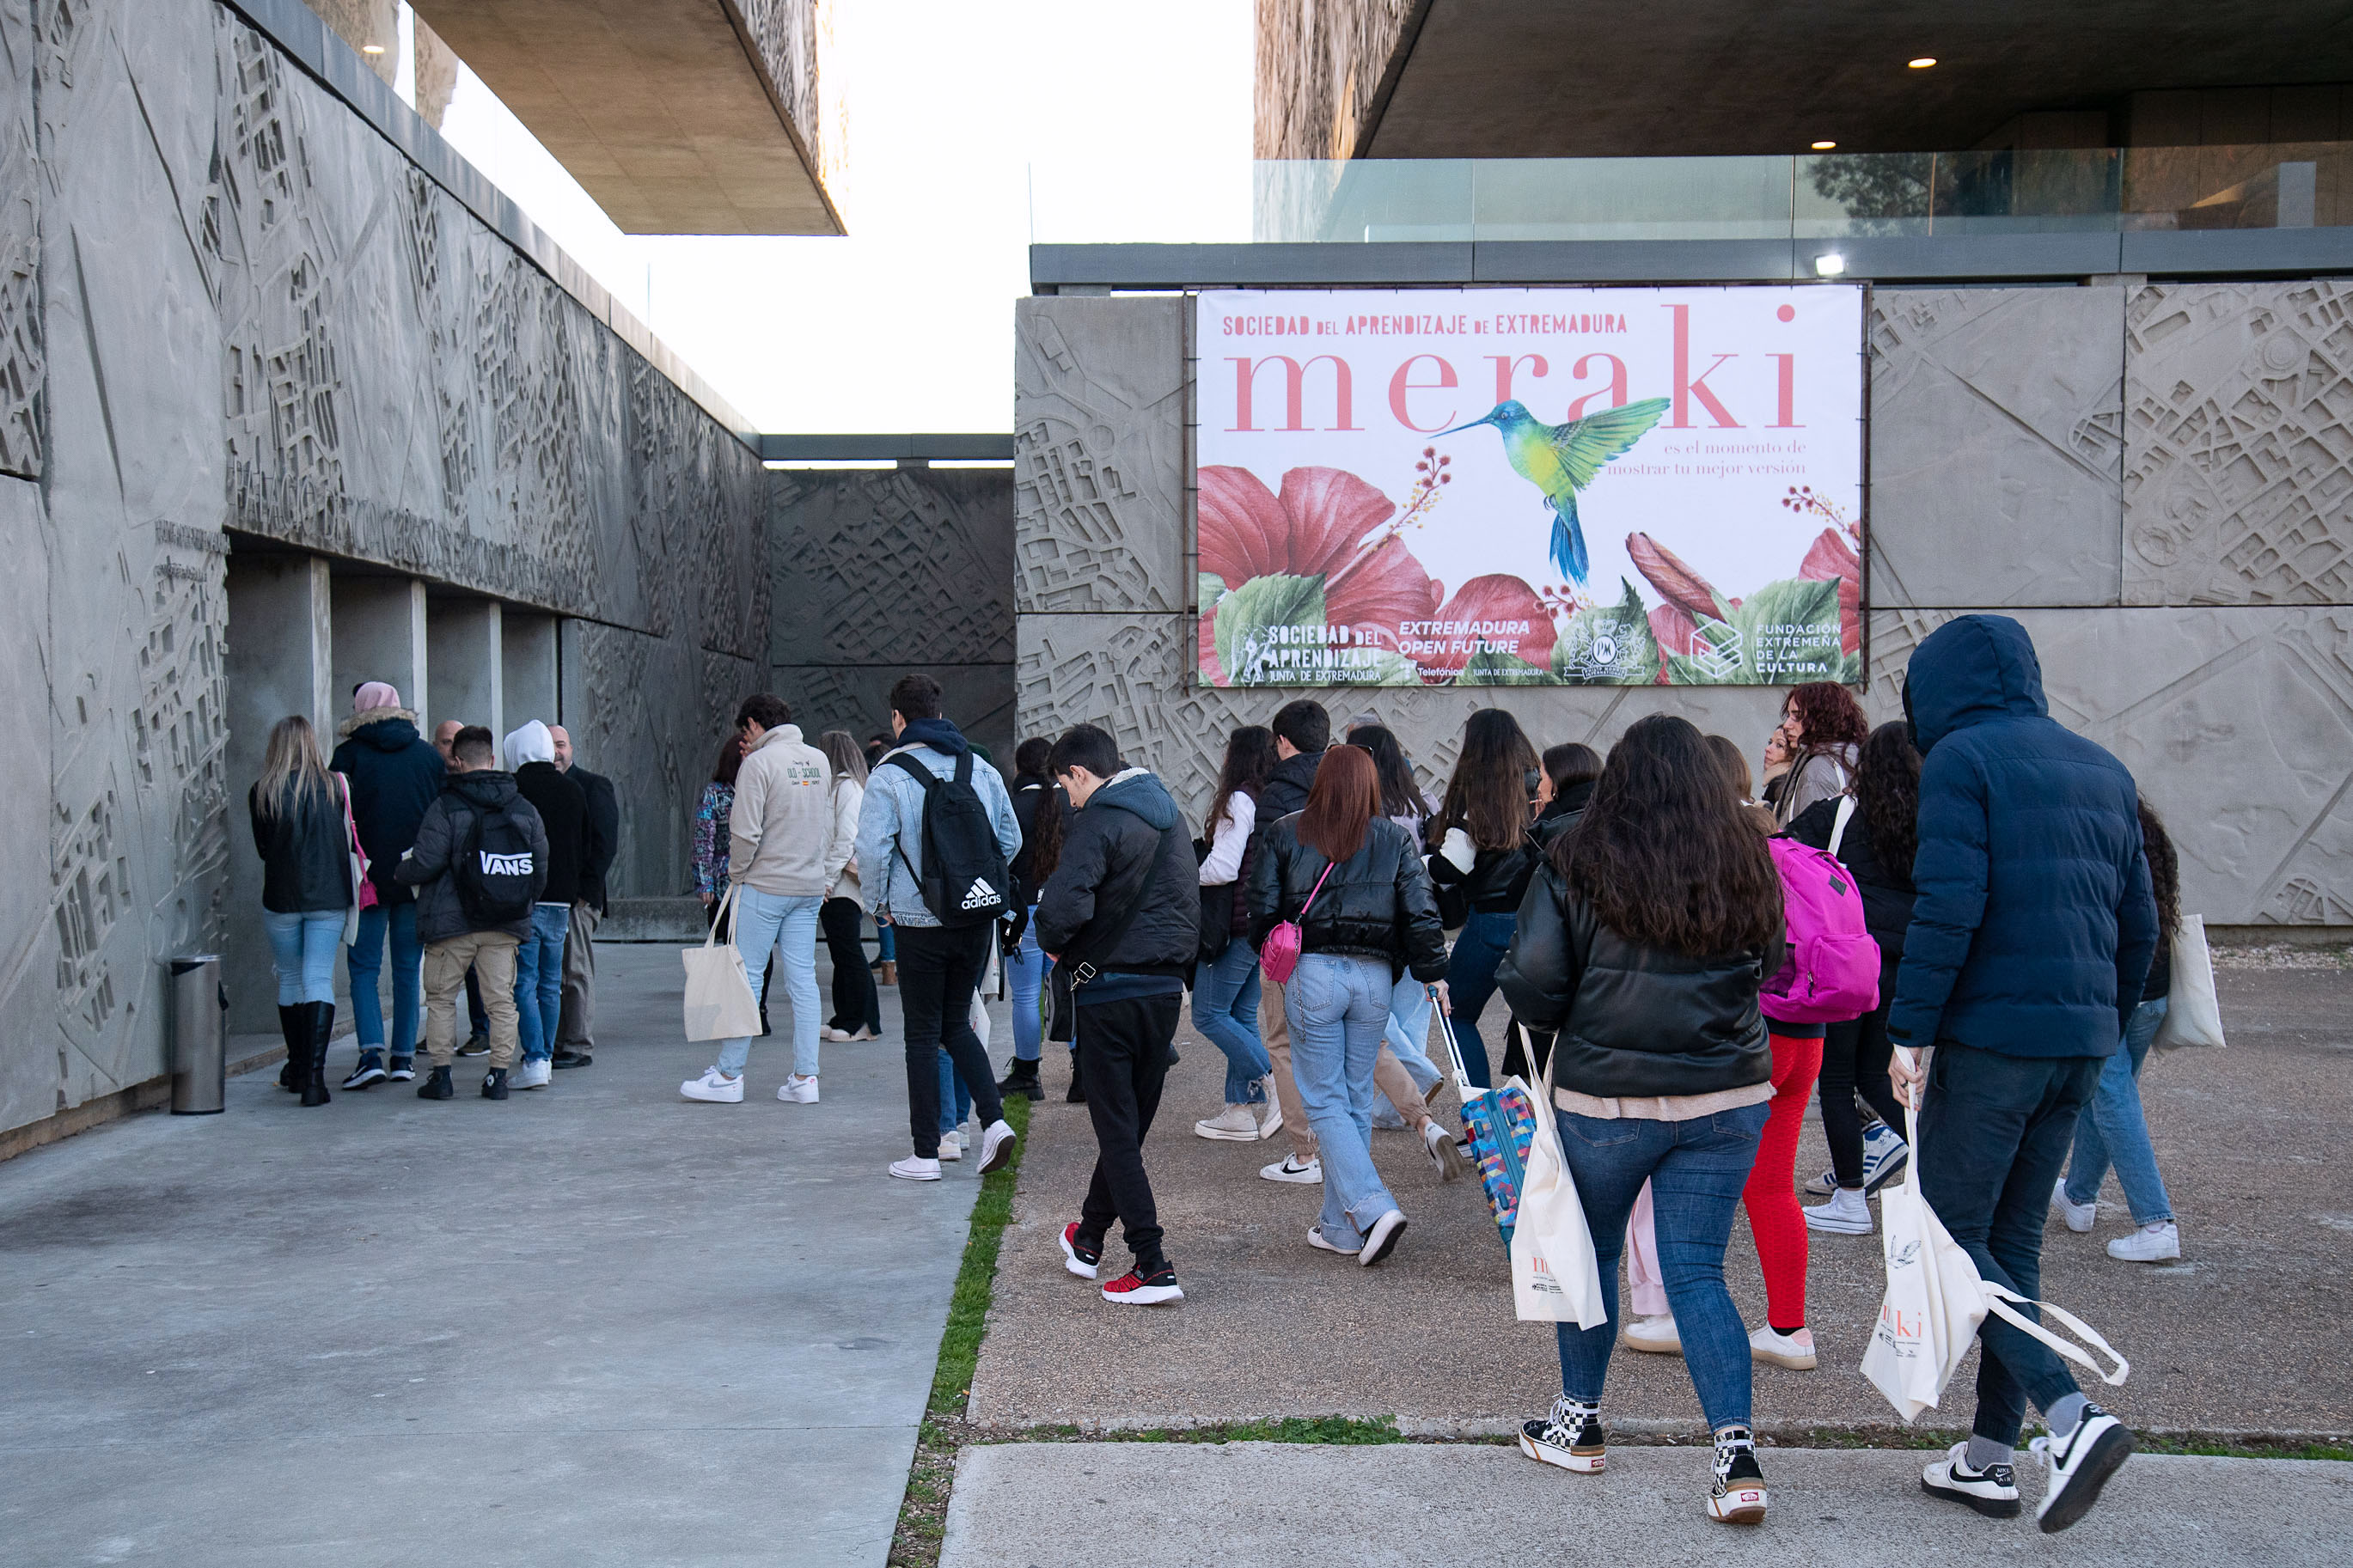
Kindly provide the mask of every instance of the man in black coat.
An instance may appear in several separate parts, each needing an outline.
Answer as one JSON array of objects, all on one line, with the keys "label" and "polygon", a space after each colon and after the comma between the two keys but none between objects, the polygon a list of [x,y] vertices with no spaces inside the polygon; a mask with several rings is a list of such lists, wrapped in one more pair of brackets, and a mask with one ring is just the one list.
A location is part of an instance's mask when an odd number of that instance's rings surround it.
[{"label": "man in black coat", "polygon": [[594,940],[598,922],[608,910],[607,878],[617,855],[619,823],[617,794],[610,779],[576,765],[572,741],[564,726],[551,726],[556,766],[581,787],[586,803],[586,843],[564,957],[560,1023],[554,1068],[564,1068],[591,1066],[596,971]]},{"label": "man in black coat", "polygon": [[1123,768],[1113,737],[1096,726],[1080,724],[1056,742],[1048,766],[1074,805],[1058,865],[1039,892],[1037,942],[1055,960],[1057,983],[1071,986],[1077,1064],[1100,1152],[1079,1219],[1065,1226],[1060,1240],[1069,1271],[1092,1280],[1110,1223],[1118,1217],[1135,1263],[1131,1272],[1102,1289],[1109,1301],[1150,1305],[1182,1300],[1182,1292],[1166,1256],[1141,1147],[1158,1107],[1181,1007],[1185,978],[1198,951],[1198,879],[1181,815],[1159,778],[1142,768]]},{"label": "man in black coat", "polygon": [[[345,952],[359,1060],[342,1086],[347,1090],[365,1089],[379,1081],[414,1079],[413,1058],[420,1025],[422,948],[418,939],[414,891],[393,875],[400,858],[411,849],[426,810],[441,793],[448,769],[442,752],[418,732],[416,712],[404,708],[397,689],[382,682],[365,682],[353,692],[353,711],[343,721],[330,767],[349,780],[353,817],[378,901],[359,915],[357,940]],[[378,984],[388,939],[392,959],[393,1025],[388,1040]]]}]

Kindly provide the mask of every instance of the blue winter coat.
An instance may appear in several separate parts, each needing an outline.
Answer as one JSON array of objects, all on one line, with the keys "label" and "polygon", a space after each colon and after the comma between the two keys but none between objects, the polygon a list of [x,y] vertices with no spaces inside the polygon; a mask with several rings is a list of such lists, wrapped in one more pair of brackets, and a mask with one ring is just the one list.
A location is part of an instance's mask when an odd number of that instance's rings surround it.
[{"label": "blue winter coat", "polygon": [[1918,889],[1887,1024],[1892,1038],[1912,1047],[1948,1040],[2019,1057],[2102,1057],[2116,1049],[2155,952],[2158,927],[2131,775],[2109,752],[2049,719],[2038,659],[2024,627],[2007,616],[1970,614],[1940,627],[1914,652],[1905,681],[1905,706],[1923,763],[1914,882]]},{"label": "blue winter coat", "polygon": [[386,905],[407,903],[415,897],[414,889],[393,876],[401,856],[414,847],[417,829],[427,809],[442,792],[447,768],[438,749],[419,735],[411,710],[378,708],[349,717],[339,729],[343,738],[331,759],[330,768],[351,778],[353,819],[370,866],[369,879]]}]

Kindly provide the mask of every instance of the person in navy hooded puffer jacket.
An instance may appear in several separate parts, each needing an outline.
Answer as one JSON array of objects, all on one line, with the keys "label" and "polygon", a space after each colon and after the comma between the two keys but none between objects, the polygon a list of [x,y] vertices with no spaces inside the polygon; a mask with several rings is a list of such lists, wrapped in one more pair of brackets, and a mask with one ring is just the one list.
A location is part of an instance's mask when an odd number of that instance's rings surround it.
[{"label": "person in navy hooded puffer jacket", "polygon": [[[1893,1069],[1900,1097],[1919,1106],[1920,1139],[1913,1159],[1923,1195],[1987,1280],[2036,1298],[2046,1207],[2105,1057],[2116,1049],[2154,954],[2158,929],[2131,774],[2110,753],[2049,718],[2037,656],[2023,626],[2005,616],[1967,615],[1936,630],[1913,654],[1904,703],[1923,763],[1914,880],[1917,892],[1887,1024],[1899,1050]],[[2043,1412],[2052,1436],[2036,1442],[2051,1473],[2038,1517],[2045,1532],[2074,1523],[2135,1445],[2121,1423],[2084,1399],[2062,1359],[2040,1342],[1989,1315],[1979,1331],[1981,1356],[1973,1435],[1925,1471],[1926,1489],[1995,1515],[2019,1511],[2011,1454],[2030,1400]]]}]

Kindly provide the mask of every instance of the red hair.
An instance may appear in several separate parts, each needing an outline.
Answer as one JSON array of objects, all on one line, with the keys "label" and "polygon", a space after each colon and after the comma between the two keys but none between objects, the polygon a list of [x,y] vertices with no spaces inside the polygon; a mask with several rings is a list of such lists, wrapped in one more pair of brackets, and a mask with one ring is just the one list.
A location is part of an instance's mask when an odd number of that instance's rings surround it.
[{"label": "red hair", "polygon": [[1324,751],[1297,829],[1298,840],[1335,863],[1348,861],[1364,847],[1371,818],[1378,813],[1381,802],[1377,769],[1369,752],[1351,745]]}]

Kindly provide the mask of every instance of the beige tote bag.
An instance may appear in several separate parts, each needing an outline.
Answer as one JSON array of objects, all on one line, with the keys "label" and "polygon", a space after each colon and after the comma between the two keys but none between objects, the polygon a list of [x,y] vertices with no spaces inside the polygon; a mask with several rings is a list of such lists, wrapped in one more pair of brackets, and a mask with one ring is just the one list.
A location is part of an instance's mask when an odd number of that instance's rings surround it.
[{"label": "beige tote bag", "polygon": [[2225,1043],[2211,954],[2201,915],[2182,915],[2170,946],[2172,974],[2168,1010],[2153,1040],[2156,1047],[2168,1049],[2184,1047],[2222,1047]]},{"label": "beige tote bag", "polygon": [[[754,1037],[760,1033],[759,1012],[734,938],[734,927],[728,918],[741,884],[731,884],[702,945],[682,950],[685,975],[683,1016],[686,1039],[697,1041]],[[721,923],[729,925],[730,940],[723,945],[715,938]]]}]

